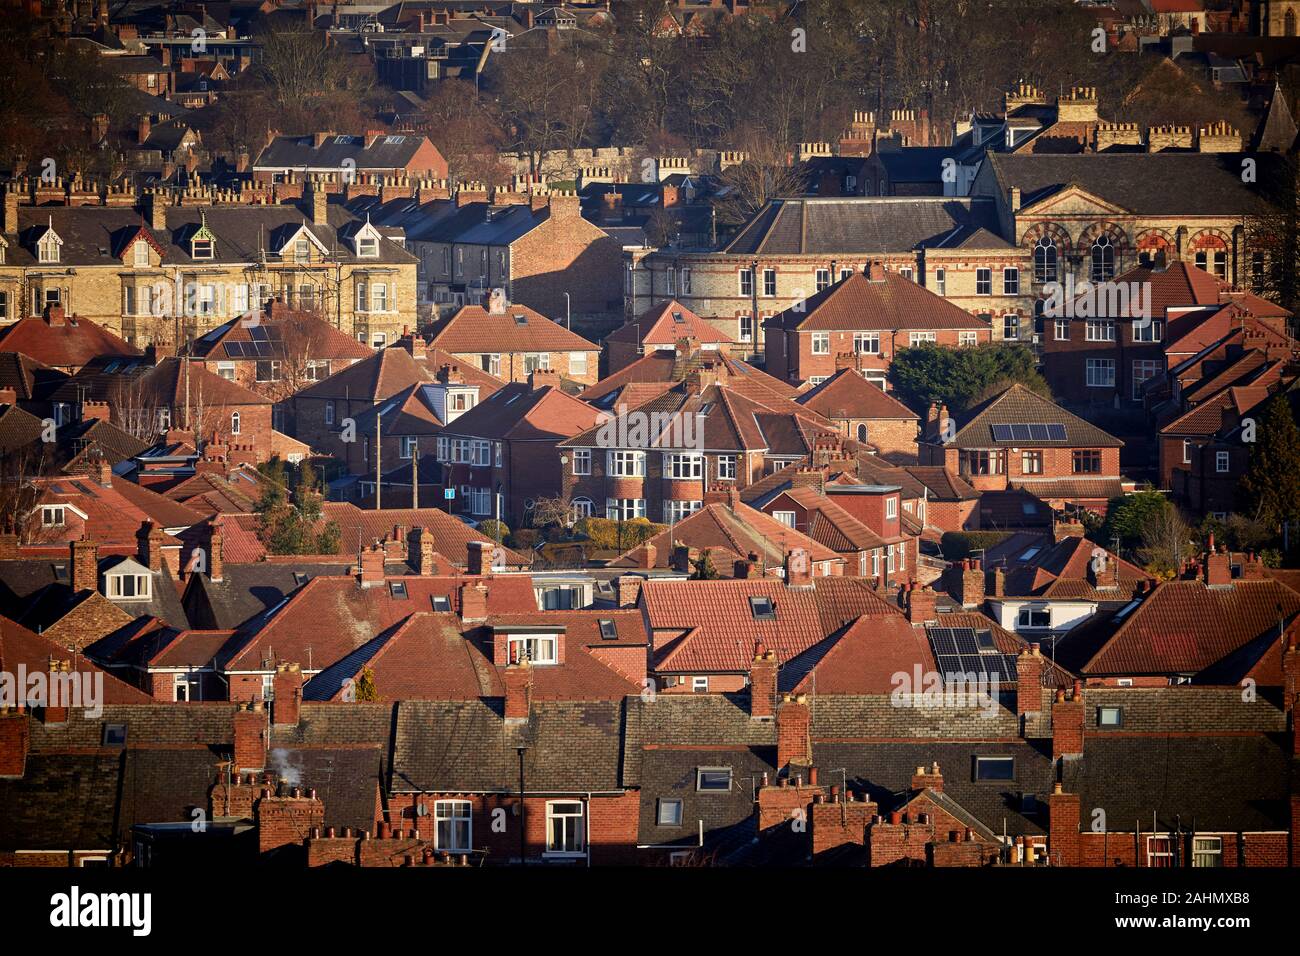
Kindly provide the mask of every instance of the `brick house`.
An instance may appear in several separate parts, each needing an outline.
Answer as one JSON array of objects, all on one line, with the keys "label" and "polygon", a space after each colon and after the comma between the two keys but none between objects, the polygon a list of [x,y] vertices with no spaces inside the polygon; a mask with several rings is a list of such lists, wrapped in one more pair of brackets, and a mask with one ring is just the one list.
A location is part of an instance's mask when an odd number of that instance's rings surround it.
[{"label": "brick house", "polygon": [[[295,437],[346,462],[351,474],[373,474],[376,466],[368,443],[373,443],[375,415],[395,401],[409,410],[409,422],[401,415],[384,420],[380,463],[398,464],[414,455],[417,447],[422,454],[432,454],[432,446],[421,440],[492,394],[503,381],[443,351],[425,348],[423,338],[404,338],[402,346],[383,349],[295,393],[287,402]],[[349,420],[354,428],[351,441],[344,441],[344,430]],[[364,416],[366,424],[364,431],[358,424]]]},{"label": "brick house", "polygon": [[681,340],[687,338],[698,345],[699,350],[728,352],[734,341],[731,337],[704,320],[674,299],[650,309],[611,333],[604,340],[606,374],[613,374],[632,364],[651,351],[676,351]]},{"label": "brick house", "polygon": [[[1286,311],[1253,295],[1228,293],[1224,282],[1185,261],[1162,266],[1138,266],[1114,278],[1115,287],[1126,294],[1087,296],[1089,304],[1063,311],[1060,316],[1045,316],[1041,339],[1043,371],[1055,394],[1063,403],[1077,405],[1114,405],[1144,402],[1144,383],[1157,378],[1187,353],[1187,344],[1180,341],[1231,303],[1250,312],[1249,325],[1260,323],[1277,332],[1285,333]],[[1195,337],[1200,340],[1206,329]]]},{"label": "brick house", "polygon": [[582,217],[579,198],[573,193],[497,190],[490,197],[486,189],[472,187],[459,189],[454,200],[445,200],[426,225],[413,227],[407,244],[421,262],[421,277],[430,300],[455,306],[471,303],[489,289],[503,287],[509,300],[523,304],[547,316],[602,316],[619,311],[621,242]]},{"label": "brick house", "polygon": [[513,528],[528,525],[537,499],[563,497],[562,480],[566,460],[557,449],[558,443],[597,425],[603,413],[564,392],[555,373],[533,372],[528,383],[510,383],[444,428],[437,442],[437,460],[442,464],[445,486],[456,490],[456,497],[445,504],[449,511],[479,519],[495,516]]},{"label": "brick house", "polygon": [[842,555],[846,562],[845,573],[877,581],[884,588],[913,579],[920,573],[918,544],[920,525],[908,519],[900,506],[901,488],[897,486],[845,483],[841,480],[826,482],[820,469],[808,468],[796,473],[792,487],[778,493],[761,505],[763,512],[804,533]]},{"label": "brick house", "polygon": [[[971,315],[997,315],[996,324],[985,318],[966,328],[983,331],[980,341],[1002,337],[1009,328],[1024,342],[1032,339],[1033,297],[1023,277],[1030,265],[1030,257],[1000,230],[995,206],[987,197],[831,198],[774,199],[719,250],[703,252],[672,249],[624,251],[624,315],[630,319],[657,304],[673,298],[736,340],[737,357],[764,359],[772,354],[764,339],[770,318],[793,309],[834,284],[878,261],[886,271],[908,278]],[[1014,324],[1002,321],[1004,314],[1020,317]],[[772,373],[785,380],[785,372]]]},{"label": "brick house", "polygon": [[507,382],[525,382],[534,371],[555,371],[560,378],[583,386],[594,384],[599,376],[599,346],[568,330],[527,306],[508,302],[498,288],[485,295],[485,304],[464,306],[452,316],[433,324],[428,344]]},{"label": "brick house", "polygon": [[799,395],[794,401],[834,421],[845,437],[865,446],[873,447],[876,453],[887,460],[906,464],[916,460],[916,439],[920,429],[918,415],[880,387],[866,380],[861,371],[861,355],[856,362],[851,358],[828,379]]},{"label": "brick house", "polygon": [[559,448],[570,460],[564,467],[563,489],[576,514],[593,514],[621,521],[644,517],[671,523],[702,507],[708,491],[742,490],[766,472],[808,459],[818,441],[837,442],[839,434],[816,413],[765,390],[734,388],[717,377],[713,367],[701,366],[662,394],[632,409],[621,403],[598,425],[560,443]]},{"label": "brick house", "polygon": [[948,347],[967,347],[989,342],[993,337],[988,321],[970,313],[898,272],[887,271],[883,262],[873,261],[867,273],[854,272],[769,320],[766,344],[766,370],[773,376],[794,383],[806,380],[816,386],[836,373],[840,355],[853,356],[862,375],[869,381],[886,388],[889,366],[897,350],[927,343]]},{"label": "brick house", "polygon": [[[186,352],[192,360],[201,361],[208,370],[280,403],[299,390],[373,354],[369,346],[339,331],[315,313],[292,309],[272,299],[259,311],[230,321],[192,342]],[[278,418],[283,416],[283,409],[277,404]]]},{"label": "brick house", "polygon": [[1124,491],[1119,462],[1120,440],[1017,383],[999,395],[950,420],[946,408],[931,408],[919,445],[920,465],[938,465],[956,474],[983,493],[1015,489],[1028,492],[1057,509],[1070,505],[1104,510],[1107,501]]},{"label": "brick house", "polygon": [[271,460],[275,453],[271,400],[206,369],[203,364],[174,356],[162,356],[152,348],[144,361],[98,363],[83,369],[64,386],[64,391],[109,404],[112,422],[132,434],[153,437],[181,427],[204,441],[251,450],[256,462]]}]

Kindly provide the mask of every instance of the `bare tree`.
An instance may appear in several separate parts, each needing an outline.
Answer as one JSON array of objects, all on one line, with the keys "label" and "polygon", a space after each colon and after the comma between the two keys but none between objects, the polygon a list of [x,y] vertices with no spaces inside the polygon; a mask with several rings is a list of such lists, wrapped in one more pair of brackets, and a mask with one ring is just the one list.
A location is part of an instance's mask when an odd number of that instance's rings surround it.
[{"label": "bare tree", "polygon": [[806,191],[806,174],[791,163],[789,154],[776,143],[754,136],[749,139],[744,150],[748,155],[744,162],[729,167],[719,175],[720,186],[713,204],[719,223],[736,227],[750,220],[767,202],[775,198],[798,195]]}]

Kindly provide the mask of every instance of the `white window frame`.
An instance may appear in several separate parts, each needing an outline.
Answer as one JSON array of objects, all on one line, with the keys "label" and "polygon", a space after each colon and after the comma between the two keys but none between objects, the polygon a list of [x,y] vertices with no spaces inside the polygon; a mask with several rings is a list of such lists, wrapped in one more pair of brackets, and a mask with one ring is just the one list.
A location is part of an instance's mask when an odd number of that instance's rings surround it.
[{"label": "white window frame", "polygon": [[[434,801],[434,841],[436,849],[443,852],[462,854],[471,852],[473,847],[473,816],[471,800],[446,799]],[[443,824],[448,825],[451,841],[443,841]],[[458,837],[463,825],[464,843]]]},{"label": "white window frame", "polygon": [[507,646],[508,660],[515,661],[520,659],[519,650],[527,651],[531,664],[540,665],[553,665],[558,663],[558,636],[553,634],[534,634],[530,635],[509,635]]},{"label": "white window frame", "polygon": [[733,454],[729,455],[718,455],[717,462],[717,476],[719,480],[735,480],[737,473],[737,456]]},{"label": "white window frame", "polygon": [[916,347],[923,343],[937,343],[937,332],[933,331],[911,331],[909,334],[909,347]]},{"label": "white window frame", "polygon": [[973,347],[978,345],[978,332],[974,331],[958,331],[958,347]]},{"label": "white window frame", "polygon": [[576,476],[585,476],[591,474],[592,459],[592,451],[589,449],[575,449],[573,453],[573,474]]},{"label": "white window frame", "polygon": [[1003,272],[1003,281],[1002,292],[1004,296],[1018,296],[1020,293],[1020,270],[1016,267],[1004,267]]},{"label": "white window frame", "polygon": [[772,512],[772,516],[775,520],[792,529],[796,526],[797,515],[795,511],[789,510],[777,510]]},{"label": "white window frame", "polygon": [[[112,573],[105,575],[105,595],[112,600],[121,601],[151,601],[152,583],[151,576],[146,574],[123,573]],[[125,593],[124,581],[128,578],[132,580],[134,593],[130,594]]]},{"label": "white window frame", "polygon": [[610,450],[607,454],[607,473],[613,477],[644,477],[646,473],[646,455],[645,451],[623,450]]},{"label": "white window frame", "polygon": [[1215,457],[1215,470],[1217,474],[1221,474],[1228,473],[1231,469],[1231,459],[1230,452],[1221,450],[1216,452]]},{"label": "white window frame", "polygon": [[[546,856],[556,858],[578,858],[586,855],[586,809],[581,800],[549,800],[546,805]],[[559,821],[564,821],[562,825],[562,838],[557,840],[556,826]],[[560,807],[577,807],[577,812],[556,810]]]},{"label": "white window frame", "polygon": [[830,355],[830,332],[812,332],[810,336],[810,354],[815,355]]},{"label": "white window frame", "polygon": [[738,295],[745,297],[751,297],[753,293],[753,287],[754,277],[753,270],[749,268],[738,269]]},{"label": "white window frame", "polygon": [[41,513],[41,521],[42,527],[62,527],[66,525],[66,507],[62,505],[48,505],[42,506]]},{"label": "white window frame", "polygon": [[664,477],[681,480],[702,479],[704,471],[704,456],[700,453],[664,453],[663,459]]},{"label": "white window frame", "polygon": [[588,372],[588,357],[586,351],[574,351],[569,353],[569,372],[570,376],[585,376]]},{"label": "white window frame", "polygon": [[1086,386],[1092,388],[1115,388],[1115,361],[1111,359],[1102,359],[1090,358],[1085,360],[1085,376]]},{"label": "white window frame", "polygon": [[877,354],[881,353],[880,342],[880,333],[876,331],[860,331],[854,333],[854,351],[858,354]]}]

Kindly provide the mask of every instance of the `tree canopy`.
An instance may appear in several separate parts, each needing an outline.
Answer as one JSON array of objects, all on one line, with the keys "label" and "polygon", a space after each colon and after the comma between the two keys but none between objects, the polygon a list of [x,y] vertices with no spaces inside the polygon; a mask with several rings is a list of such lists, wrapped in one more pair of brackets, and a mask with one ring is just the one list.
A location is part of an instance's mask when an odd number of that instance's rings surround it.
[{"label": "tree canopy", "polygon": [[927,343],[898,351],[891,364],[890,379],[901,400],[922,414],[933,402],[945,403],[953,412],[968,409],[1018,383],[1045,397],[1051,398],[1050,389],[1036,367],[1036,361],[1031,350],[1019,344],[989,343],[974,348],[952,349]]}]

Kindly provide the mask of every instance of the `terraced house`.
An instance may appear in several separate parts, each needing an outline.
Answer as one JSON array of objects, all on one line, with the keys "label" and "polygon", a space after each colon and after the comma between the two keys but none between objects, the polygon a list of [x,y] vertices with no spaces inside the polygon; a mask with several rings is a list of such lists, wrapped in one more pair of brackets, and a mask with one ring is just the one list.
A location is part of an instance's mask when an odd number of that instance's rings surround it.
[{"label": "terraced house", "polygon": [[40,314],[50,305],[87,317],[137,347],[160,341],[175,347],[274,299],[317,314],[338,330],[376,348],[392,343],[414,317],[416,261],[397,241],[328,201],[322,190],[280,205],[252,204],[253,189],[238,194],[198,186],[182,192],[163,189],[139,195],[127,186],[80,196],[10,182],[4,195],[3,259],[0,263],[0,318],[13,319]]}]

